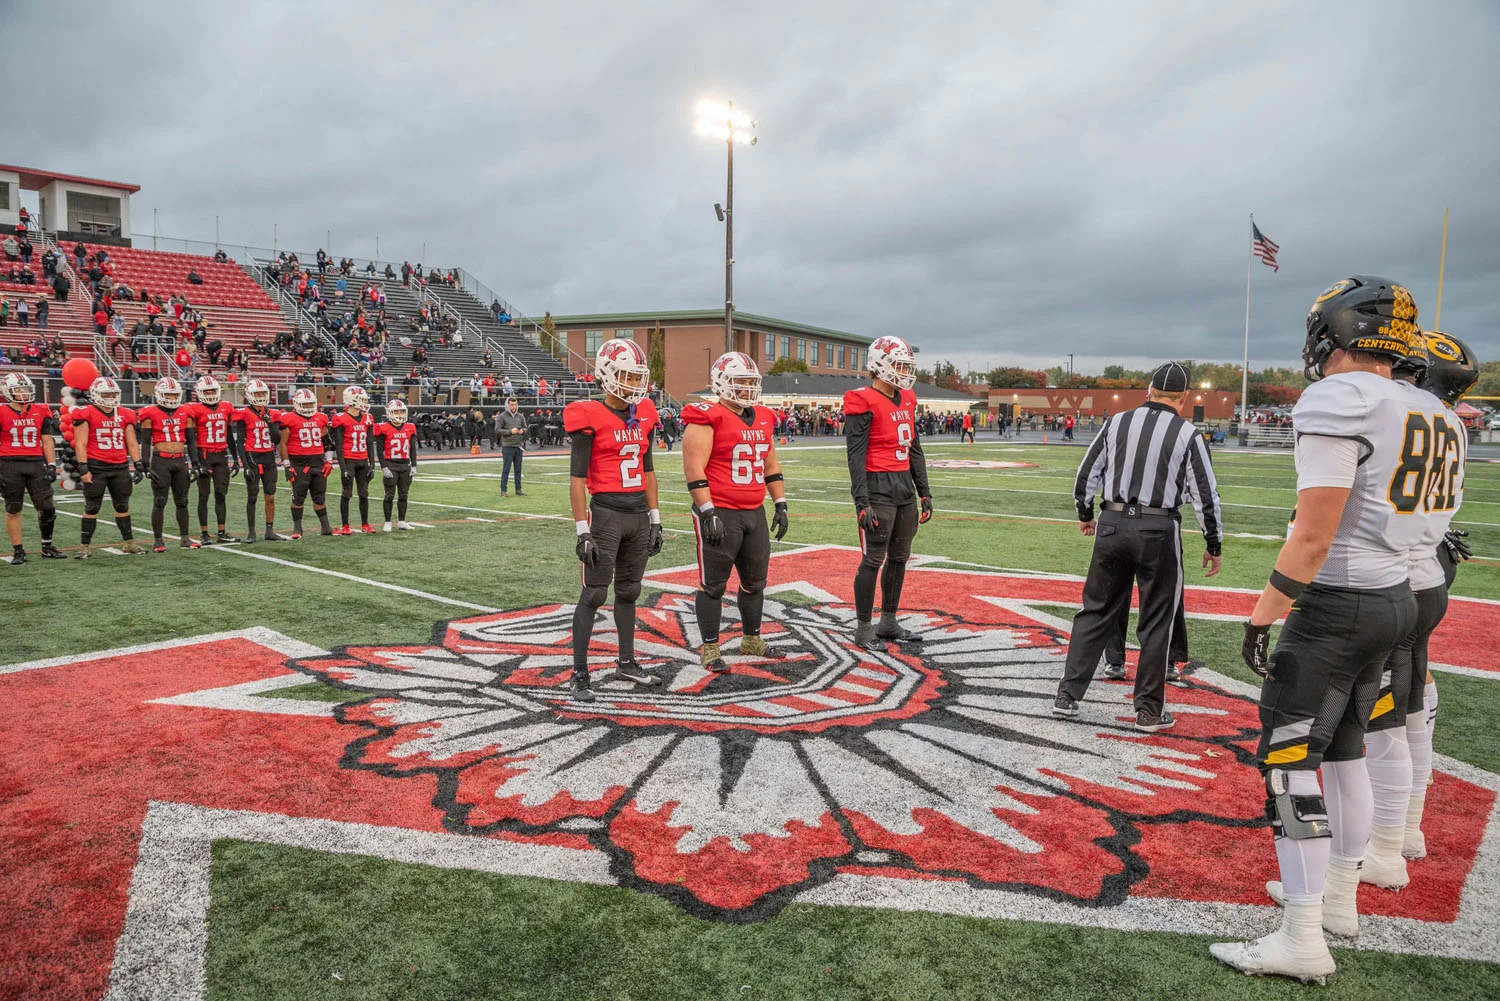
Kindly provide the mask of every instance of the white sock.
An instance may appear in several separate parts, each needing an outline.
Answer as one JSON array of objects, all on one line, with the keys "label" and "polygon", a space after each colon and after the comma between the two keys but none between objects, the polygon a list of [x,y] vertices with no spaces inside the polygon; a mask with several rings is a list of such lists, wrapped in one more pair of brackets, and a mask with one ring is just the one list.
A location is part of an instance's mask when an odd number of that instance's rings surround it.
[{"label": "white sock", "polygon": [[1372,863],[1378,859],[1393,865],[1403,864],[1402,853],[1405,837],[1405,817],[1403,813],[1401,825],[1389,826],[1378,823],[1372,826],[1366,857]]},{"label": "white sock", "polygon": [[1362,858],[1352,858],[1333,853],[1330,857],[1323,898],[1324,916],[1353,915],[1357,913],[1356,896],[1359,883],[1359,875]]},{"label": "white sock", "polygon": [[1369,776],[1365,760],[1361,758],[1348,761],[1324,762],[1321,767],[1325,799],[1328,809],[1332,837],[1331,856],[1352,860],[1356,868],[1364,855],[1371,827],[1373,807]]},{"label": "white sock", "polygon": [[[1328,865],[1331,841],[1327,838],[1297,839],[1278,837],[1274,841],[1285,898],[1288,903],[1321,903]],[[1305,770],[1287,772],[1288,794],[1295,796],[1318,796],[1320,792],[1315,773]]]},{"label": "white sock", "polygon": [[1374,825],[1398,830],[1404,828],[1408,801],[1412,792],[1412,759],[1405,729],[1369,731],[1365,739],[1367,769],[1373,800],[1372,818]]}]

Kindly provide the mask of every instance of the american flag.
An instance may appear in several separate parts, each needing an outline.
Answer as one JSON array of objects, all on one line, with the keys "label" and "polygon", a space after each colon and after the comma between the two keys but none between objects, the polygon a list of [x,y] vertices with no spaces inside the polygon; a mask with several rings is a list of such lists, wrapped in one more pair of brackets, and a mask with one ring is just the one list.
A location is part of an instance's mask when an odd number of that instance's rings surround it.
[{"label": "american flag", "polygon": [[1264,264],[1279,272],[1279,266],[1276,259],[1276,254],[1279,249],[1278,245],[1263,235],[1256,225],[1252,222],[1253,237],[1252,242],[1252,254],[1260,258]]}]

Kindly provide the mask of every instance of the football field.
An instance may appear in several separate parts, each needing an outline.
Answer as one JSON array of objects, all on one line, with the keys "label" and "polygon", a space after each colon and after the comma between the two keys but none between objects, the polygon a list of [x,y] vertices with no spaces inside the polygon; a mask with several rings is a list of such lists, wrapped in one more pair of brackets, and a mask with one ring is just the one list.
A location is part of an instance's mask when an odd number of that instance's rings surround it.
[{"label": "football field", "polygon": [[[656,453],[667,539],[641,594],[638,652],[668,679],[666,692],[612,680],[613,623],[604,613],[594,636],[598,702],[584,710],[567,702],[568,620],[579,587],[563,455],[526,458],[526,497],[500,497],[498,457],[423,460],[411,494],[415,531],[116,556],[114,525],[101,518],[93,560],[0,566],[0,712],[0,998],[683,998],[1289,998],[1307,987],[1241,976],[1209,959],[1210,940],[1264,934],[1278,920],[1262,888],[1275,866],[1255,765],[1255,679],[1240,661],[1241,621],[1270,572],[1295,495],[1289,452],[1215,452],[1225,514],[1224,572],[1205,582],[1195,521],[1184,517],[1191,672],[1167,697],[1179,727],[1146,737],[1128,728],[1129,686],[1096,681],[1077,723],[1048,714],[1092,542],[1080,536],[1069,495],[1081,448],[1036,444],[925,442],[937,516],[917,534],[904,609],[924,648],[866,655],[848,645],[857,540],[840,438],[803,438],[782,448],[792,528],[771,562],[766,633],[780,660],[735,657],[736,613],[725,603],[727,677],[701,671],[690,601],[696,556],[679,453]],[[1500,997],[1500,751],[1491,722],[1500,708],[1500,464],[1472,460],[1459,518],[1477,558],[1462,568],[1432,654],[1441,699],[1425,828],[1430,850],[1401,894],[1362,888],[1360,940],[1331,940],[1340,971],[1326,997]],[[76,547],[80,496],[61,493],[58,544]],[[244,534],[243,485],[233,481],[229,530]],[[149,489],[133,503],[137,538],[149,535]],[[283,483],[277,529],[290,526]],[[29,507],[26,545],[39,547]]]}]

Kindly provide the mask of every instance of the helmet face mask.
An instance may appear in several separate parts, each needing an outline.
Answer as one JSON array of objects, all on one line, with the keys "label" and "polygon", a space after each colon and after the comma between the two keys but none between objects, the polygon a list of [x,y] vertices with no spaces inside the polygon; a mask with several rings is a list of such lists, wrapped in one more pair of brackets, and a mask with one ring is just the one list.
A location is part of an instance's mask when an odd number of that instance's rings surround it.
[{"label": "helmet face mask", "polygon": [[184,394],[182,386],[174,377],[163,377],[157,381],[153,391],[153,396],[158,406],[167,409],[175,409],[182,405]]},{"label": "helmet face mask", "polygon": [[1396,370],[1421,370],[1427,347],[1417,322],[1417,307],[1411,294],[1404,286],[1381,276],[1356,275],[1334,283],[1315,300],[1307,315],[1307,334],[1303,350],[1304,374],[1311,381],[1322,379],[1327,362],[1336,350],[1364,353],[1388,359]]},{"label": "helmet face mask", "polygon": [[916,381],[916,369],[914,356],[909,346],[901,338],[885,336],[875,340],[868,350],[869,372],[876,378],[900,389],[910,389]]},{"label": "helmet face mask", "polygon": [[251,406],[264,407],[269,405],[271,397],[269,386],[261,380],[253,379],[246,385],[245,396],[246,402]]},{"label": "helmet face mask", "polygon": [[407,423],[408,409],[406,404],[399,400],[388,401],[384,408],[388,422],[398,427]]},{"label": "helmet face mask", "polygon": [[368,395],[362,387],[350,386],[343,391],[343,403],[344,407],[362,414],[369,410],[369,402]]},{"label": "helmet face mask", "polygon": [[643,350],[633,341],[622,339],[611,339],[603,343],[596,354],[596,373],[599,384],[605,393],[632,405],[642,402],[649,393],[649,371]]},{"label": "helmet face mask", "polygon": [[121,398],[121,391],[117,383],[111,377],[97,377],[90,386],[89,395],[90,402],[101,410],[111,412],[119,406]]},{"label": "helmet face mask", "polygon": [[293,394],[292,405],[295,412],[302,417],[313,417],[318,411],[318,403],[315,395],[312,390],[304,388],[298,390]]},{"label": "helmet face mask", "polygon": [[217,406],[221,399],[221,388],[216,380],[211,376],[205,375],[196,382],[194,391],[198,401],[210,407]]},{"label": "helmet face mask", "polygon": [[35,388],[31,379],[24,373],[13,372],[6,374],[0,388],[6,401],[20,405],[35,402]]},{"label": "helmet face mask", "polygon": [[746,354],[739,352],[727,352],[718,358],[710,369],[710,389],[724,402],[744,406],[752,406],[760,400],[762,377],[754,361]]}]

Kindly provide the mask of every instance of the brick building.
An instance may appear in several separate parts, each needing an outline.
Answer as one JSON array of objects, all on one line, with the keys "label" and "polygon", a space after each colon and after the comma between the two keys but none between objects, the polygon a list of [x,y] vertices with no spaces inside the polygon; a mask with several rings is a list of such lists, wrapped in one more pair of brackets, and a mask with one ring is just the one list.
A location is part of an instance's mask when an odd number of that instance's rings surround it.
[{"label": "brick building", "polygon": [[[552,317],[561,338],[577,359],[587,359],[590,363],[600,343],[613,337],[632,338],[649,349],[651,330],[661,329],[665,354],[665,389],[680,400],[705,386],[709,366],[724,350],[723,312],[718,309],[558,316]],[[811,374],[859,376],[866,371],[866,351],[873,338],[739,311],[735,312],[735,348],[752,356],[764,374],[783,356],[805,362]]]}]

